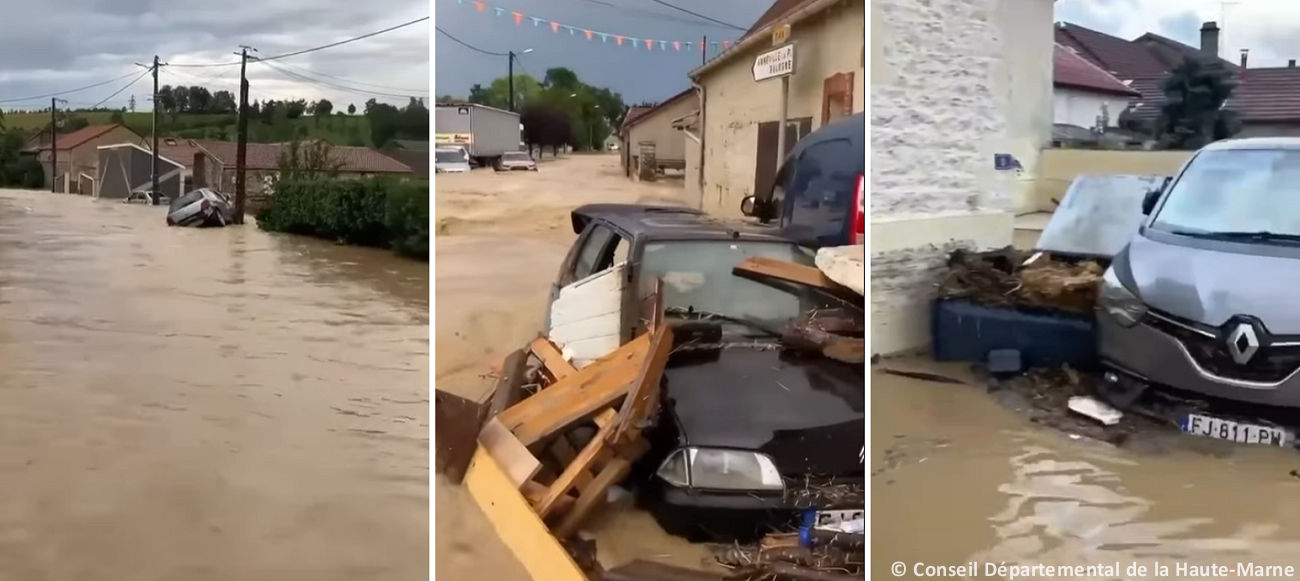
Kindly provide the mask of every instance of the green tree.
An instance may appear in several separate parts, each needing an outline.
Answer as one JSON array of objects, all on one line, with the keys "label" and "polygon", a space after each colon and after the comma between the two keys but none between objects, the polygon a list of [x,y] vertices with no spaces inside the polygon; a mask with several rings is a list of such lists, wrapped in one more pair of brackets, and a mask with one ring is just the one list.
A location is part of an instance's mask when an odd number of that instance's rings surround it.
[{"label": "green tree", "polygon": [[1241,129],[1241,123],[1237,113],[1224,107],[1237,85],[1233,74],[1220,59],[1188,58],[1173,69],[1160,86],[1166,98],[1157,127],[1161,146],[1167,149],[1194,150],[1212,142],[1231,137]]},{"label": "green tree", "polygon": [[328,123],[329,116],[333,111],[333,103],[327,99],[321,99],[314,104],[313,113],[318,126],[323,118]]},{"label": "green tree", "polygon": [[350,115],[355,115],[356,111],[356,107],[355,104],[349,104],[347,108],[347,114]]}]

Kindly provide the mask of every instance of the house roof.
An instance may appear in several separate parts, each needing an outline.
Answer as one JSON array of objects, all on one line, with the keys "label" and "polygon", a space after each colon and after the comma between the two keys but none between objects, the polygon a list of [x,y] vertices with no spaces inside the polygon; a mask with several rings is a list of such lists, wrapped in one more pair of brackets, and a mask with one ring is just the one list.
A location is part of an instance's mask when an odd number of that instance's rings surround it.
[{"label": "house roof", "polygon": [[708,61],[688,73],[691,78],[698,79],[707,72],[742,53],[760,41],[756,36],[772,25],[782,21],[792,24],[823,12],[840,0],[775,0],[745,33],[742,37]]},{"label": "house roof", "polygon": [[[58,150],[69,150],[77,148],[111,131],[120,127],[125,129],[124,125],[116,124],[108,124],[106,125],[91,125],[70,133],[57,135],[55,141]],[[42,151],[52,149],[52,144],[41,144],[37,149]]]},{"label": "house roof", "polygon": [[619,133],[621,134],[626,131],[637,118],[652,110],[654,107],[645,107],[631,106],[625,114],[620,127]]},{"label": "house roof", "polygon": [[429,177],[430,157],[429,151],[416,151],[404,149],[397,149],[383,152],[383,154],[409,167],[411,171],[419,177],[425,178]]},{"label": "house roof", "polygon": [[1081,90],[1137,97],[1141,94],[1102,69],[1078,55],[1074,49],[1057,43],[1054,50],[1054,85],[1062,86]]},{"label": "house roof", "polygon": [[[331,145],[331,150],[333,159],[340,164],[339,171],[355,173],[412,173],[412,168],[378,151],[364,147],[338,146]],[[254,170],[272,170],[278,167],[280,155],[287,148],[285,144],[248,143],[246,153],[246,168]],[[237,143],[233,142],[210,140],[188,140],[195,149],[191,149],[188,159],[192,163],[193,153],[200,149],[209,153],[223,165],[233,167],[237,157]],[[164,149],[160,142],[160,150]]]},{"label": "house roof", "polygon": [[399,139],[394,139],[390,141],[399,148],[410,151],[429,152],[430,150],[430,146],[428,141],[423,141]]},{"label": "house roof", "polygon": [[179,162],[187,168],[192,169],[194,165],[194,155],[201,152],[213,156],[196,140],[180,138],[160,137],[159,142],[159,154]]},{"label": "house roof", "polygon": [[1228,103],[1228,107],[1238,112],[1244,122],[1253,122],[1300,121],[1300,68],[1280,67],[1246,69],[1244,77]]},{"label": "house roof", "polygon": [[655,114],[664,110],[670,106],[694,94],[694,88],[687,88],[687,89],[675,95],[651,108],[636,108],[642,110],[633,118],[630,113],[624,120],[623,126],[623,130],[627,130],[636,125],[654,116]]},{"label": "house roof", "polygon": [[1122,80],[1132,76],[1163,73],[1169,70],[1169,66],[1165,64],[1143,43],[1133,42],[1114,36],[1070,23],[1060,23],[1055,30],[1056,43],[1075,49],[1078,54],[1109,73],[1113,74]]},{"label": "house roof", "polygon": [[802,5],[811,3],[812,0],[776,0],[758,19],[746,32],[741,39],[752,35],[760,31],[765,27],[783,16],[793,11]]}]

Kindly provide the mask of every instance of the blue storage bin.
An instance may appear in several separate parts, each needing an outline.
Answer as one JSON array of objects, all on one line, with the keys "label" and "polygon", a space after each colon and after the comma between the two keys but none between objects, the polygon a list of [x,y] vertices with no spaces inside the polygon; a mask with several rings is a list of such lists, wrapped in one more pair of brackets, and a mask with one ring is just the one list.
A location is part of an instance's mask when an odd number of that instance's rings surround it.
[{"label": "blue storage bin", "polygon": [[1081,370],[1093,370],[1098,368],[1095,322],[1094,316],[983,306],[966,299],[935,300],[932,309],[931,332],[932,356],[937,361],[984,363],[990,351],[998,349],[1015,349],[1021,351],[1021,360],[1025,368],[1059,368],[1065,365]]}]

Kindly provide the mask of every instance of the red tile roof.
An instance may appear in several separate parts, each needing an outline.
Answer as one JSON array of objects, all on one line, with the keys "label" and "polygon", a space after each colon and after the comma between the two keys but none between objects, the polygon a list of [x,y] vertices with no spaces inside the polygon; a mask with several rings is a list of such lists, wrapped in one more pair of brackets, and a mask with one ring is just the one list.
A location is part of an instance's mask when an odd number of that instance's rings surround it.
[{"label": "red tile roof", "polygon": [[[412,169],[404,164],[378,151],[364,147],[342,146],[330,145],[331,155],[336,163],[340,164],[339,171],[351,173],[411,173]],[[186,145],[176,144],[176,155],[184,156],[187,151],[189,156],[174,160],[187,165],[192,164],[193,153],[201,149],[207,151],[222,164],[231,168],[235,165],[237,156],[237,143],[233,142],[195,139],[186,141]],[[285,144],[248,143],[246,153],[246,165],[249,170],[272,170],[277,168],[281,153],[288,149]],[[160,142],[160,153],[166,157],[167,146]]]},{"label": "red tile roof", "polygon": [[1054,50],[1054,85],[1089,91],[1137,97],[1141,94],[1092,63],[1076,54],[1073,49],[1057,43]]},{"label": "red tile roof", "polygon": [[[119,124],[109,124],[107,125],[91,125],[70,133],[56,136],[57,149],[62,150],[70,150],[81,146],[119,127],[124,127]],[[38,150],[47,150],[51,149],[51,145],[47,143],[39,146]]]},{"label": "red tile roof", "polygon": [[1132,76],[1147,74],[1156,74],[1166,72],[1169,67],[1162,62],[1144,45],[1070,23],[1064,23],[1057,26],[1055,30],[1056,42],[1075,49],[1079,55],[1100,67],[1107,72],[1115,75],[1122,80]]},{"label": "red tile roof", "polygon": [[1228,103],[1228,107],[1238,112],[1244,122],[1257,122],[1300,121],[1300,68],[1278,67],[1246,69],[1244,77]]}]

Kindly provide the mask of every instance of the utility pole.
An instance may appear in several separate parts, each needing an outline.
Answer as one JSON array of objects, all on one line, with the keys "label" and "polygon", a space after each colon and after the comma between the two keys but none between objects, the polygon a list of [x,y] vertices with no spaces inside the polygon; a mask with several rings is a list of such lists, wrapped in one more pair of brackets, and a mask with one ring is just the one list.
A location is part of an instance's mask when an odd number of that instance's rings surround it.
[{"label": "utility pole", "polygon": [[514,112],[515,110],[515,98],[513,78],[513,65],[515,57],[515,53],[512,51],[508,51],[508,95],[509,111]]},{"label": "utility pole", "polygon": [[58,142],[57,138],[58,132],[57,104],[61,101],[66,103],[66,101],[56,98],[51,98],[50,148],[51,154],[51,193],[57,193],[58,163]]},{"label": "utility pole", "polygon": [[234,223],[244,224],[247,187],[246,181],[246,159],[247,151],[249,106],[248,108],[249,85],[246,75],[247,64],[250,50],[256,52],[252,47],[241,45],[241,52],[236,54],[241,56],[239,107],[237,127],[236,182],[235,198]]},{"label": "utility pole", "polygon": [[152,72],[153,90],[152,132],[151,189],[151,205],[159,205],[161,195],[159,169],[159,153],[158,126],[160,105],[159,100],[159,74],[160,60],[156,54],[153,60]]},{"label": "utility pole", "polygon": [[707,36],[703,36],[701,43],[701,63],[702,65],[707,63]]}]

